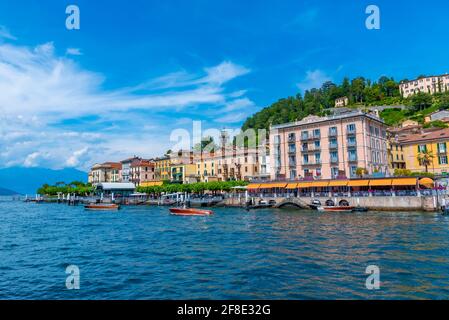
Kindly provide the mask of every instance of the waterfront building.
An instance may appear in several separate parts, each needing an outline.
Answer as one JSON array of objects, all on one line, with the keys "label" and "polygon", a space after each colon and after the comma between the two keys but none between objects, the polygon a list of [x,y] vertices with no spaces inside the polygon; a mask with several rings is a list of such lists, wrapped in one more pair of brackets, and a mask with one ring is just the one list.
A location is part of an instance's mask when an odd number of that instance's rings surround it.
[{"label": "waterfront building", "polygon": [[219,181],[225,181],[242,180],[249,181],[259,174],[259,156],[257,148],[230,147],[226,147],[216,151],[215,154],[215,159],[217,170],[217,176]]},{"label": "waterfront building", "polygon": [[107,162],[100,164],[96,164],[91,168],[89,176],[89,181],[92,185],[96,185],[100,183],[114,183],[121,182],[121,175],[120,175],[122,164],[115,162]]},{"label": "waterfront building", "polygon": [[122,161],[121,162],[122,166],[121,173],[121,181],[125,183],[131,181],[131,165],[135,160],[139,160],[142,159],[134,155],[134,157],[126,159]]},{"label": "waterfront building", "polygon": [[196,176],[198,181],[203,182],[207,182],[218,181],[218,178],[216,168],[216,163],[215,152],[213,151],[211,152],[204,151],[200,152],[196,152],[194,155],[194,161],[196,169]]},{"label": "waterfront building", "polygon": [[163,157],[154,159],[155,167],[155,180],[158,181],[169,181],[170,179],[170,169],[171,161],[169,156],[165,156]]},{"label": "waterfront building", "polygon": [[449,91],[449,74],[444,74],[444,75],[424,77],[415,80],[409,81],[404,81],[400,83],[399,87],[401,94],[405,99],[419,92],[431,94],[445,92]]},{"label": "waterfront building", "polygon": [[171,178],[171,182],[176,183],[186,184],[199,182],[198,181],[196,174],[196,168],[195,164],[184,164],[180,163],[182,164],[172,164],[170,167]]},{"label": "waterfront building", "polygon": [[[444,128],[446,129],[428,130],[420,133],[404,135],[397,138],[397,143],[402,147],[405,160],[405,168],[413,172],[422,172],[426,171],[437,175],[449,173],[448,152],[447,148],[449,144],[449,128]],[[428,161],[420,161],[419,156],[421,154],[428,154]]]},{"label": "waterfront building", "polygon": [[155,163],[153,160],[141,159],[134,159],[130,166],[130,182],[134,183],[136,186],[140,186],[144,182],[151,182],[155,181]]},{"label": "waterfront building", "polygon": [[270,130],[270,159],[272,166],[271,176],[273,180],[324,179],[333,179],[347,177],[356,177],[357,168],[364,168],[368,174],[388,174],[387,143],[386,125],[380,118],[373,114],[365,113],[361,111],[352,111],[344,114],[324,117],[310,116],[300,121],[272,126]]}]

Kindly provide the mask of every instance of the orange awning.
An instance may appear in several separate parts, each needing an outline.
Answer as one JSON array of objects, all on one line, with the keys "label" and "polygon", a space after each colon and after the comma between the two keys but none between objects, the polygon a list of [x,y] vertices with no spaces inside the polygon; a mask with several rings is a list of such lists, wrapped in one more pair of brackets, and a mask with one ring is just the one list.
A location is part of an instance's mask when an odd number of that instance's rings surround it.
[{"label": "orange awning", "polygon": [[285,188],[287,184],[288,183],[273,183],[269,184],[261,184],[260,187],[262,189],[280,188]]},{"label": "orange awning", "polygon": [[296,183],[291,183],[287,184],[286,190],[287,189],[297,189],[297,185],[299,184]]},{"label": "orange awning", "polygon": [[374,180],[370,180],[369,186],[391,186],[393,181],[393,179],[378,179]]},{"label": "orange awning", "polygon": [[248,190],[252,190],[259,189],[261,185],[259,184],[250,184],[247,186]]},{"label": "orange awning", "polygon": [[392,184],[394,186],[416,186],[417,182],[417,179],[415,178],[406,178],[402,179],[393,179]]},{"label": "orange awning", "polygon": [[311,187],[327,187],[329,185],[329,181],[313,181],[315,182],[311,182]]},{"label": "orange awning", "polygon": [[433,187],[434,185],[434,180],[430,178],[423,178],[419,180],[419,184],[425,186],[430,187],[428,186]]},{"label": "orange awning", "polygon": [[348,185],[348,181],[346,180],[333,180],[329,182],[329,187],[337,187],[346,186]]},{"label": "orange awning", "polygon": [[365,187],[369,186],[369,184],[370,180],[351,180],[348,182],[348,186],[355,187]]},{"label": "orange awning", "polygon": [[312,183],[314,182],[300,182],[299,184],[298,182],[298,187],[301,188],[308,188],[312,187]]}]

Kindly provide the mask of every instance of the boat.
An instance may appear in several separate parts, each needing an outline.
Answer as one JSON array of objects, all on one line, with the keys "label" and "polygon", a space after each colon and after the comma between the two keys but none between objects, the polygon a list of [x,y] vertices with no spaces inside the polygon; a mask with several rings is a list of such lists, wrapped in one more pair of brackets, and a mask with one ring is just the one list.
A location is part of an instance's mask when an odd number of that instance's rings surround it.
[{"label": "boat", "polygon": [[209,210],[205,210],[189,208],[170,208],[169,210],[172,215],[183,216],[205,216],[212,215],[213,213],[213,211]]},{"label": "boat", "polygon": [[344,213],[348,213],[353,211],[354,209],[354,207],[348,206],[320,206],[316,208],[318,209],[316,210],[323,212],[331,212]]},{"label": "boat", "polygon": [[96,211],[110,211],[117,210],[121,207],[117,204],[88,204],[84,206],[85,210]]}]

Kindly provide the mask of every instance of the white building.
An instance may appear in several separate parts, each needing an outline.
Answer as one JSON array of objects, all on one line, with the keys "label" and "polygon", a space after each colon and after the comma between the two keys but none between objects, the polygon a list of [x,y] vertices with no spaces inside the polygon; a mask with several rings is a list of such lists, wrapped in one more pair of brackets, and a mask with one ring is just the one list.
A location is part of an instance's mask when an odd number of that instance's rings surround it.
[{"label": "white building", "polygon": [[415,94],[420,92],[432,94],[449,91],[449,74],[445,74],[445,75],[425,77],[421,78],[411,81],[402,82],[399,86],[401,94],[405,99]]}]

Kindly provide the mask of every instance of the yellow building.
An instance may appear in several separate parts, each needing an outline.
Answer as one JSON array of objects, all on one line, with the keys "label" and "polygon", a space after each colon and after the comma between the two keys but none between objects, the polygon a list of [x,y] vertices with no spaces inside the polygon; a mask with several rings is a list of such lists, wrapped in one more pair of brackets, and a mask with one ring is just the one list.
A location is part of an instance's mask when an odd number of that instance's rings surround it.
[{"label": "yellow building", "polygon": [[393,174],[396,169],[405,169],[406,165],[404,153],[404,147],[399,142],[394,139],[390,139],[388,143],[388,158],[390,173]]},{"label": "yellow building", "polygon": [[196,169],[196,177],[202,182],[207,182],[218,181],[217,172],[217,165],[215,159],[215,154],[207,152],[197,152],[194,157],[194,161]]},{"label": "yellow building", "polygon": [[171,178],[170,165],[171,167],[171,161],[170,157],[166,156],[168,157],[158,158],[154,160],[155,164],[155,176],[156,176],[155,180],[158,181],[170,180]]},{"label": "yellow building", "polygon": [[[406,169],[410,170],[413,172],[425,172],[426,170],[431,173],[437,174],[444,174],[449,172],[448,156],[448,152],[447,148],[449,144],[449,128],[444,129],[428,131],[423,133],[406,135],[408,136],[399,137],[398,142],[403,148]],[[419,154],[428,154],[428,163],[419,160]]]},{"label": "yellow building", "polygon": [[177,165],[171,165],[170,169],[171,177],[171,181],[177,183],[181,183],[185,184],[198,182],[198,180],[196,174],[196,168],[195,164],[179,164]]}]

